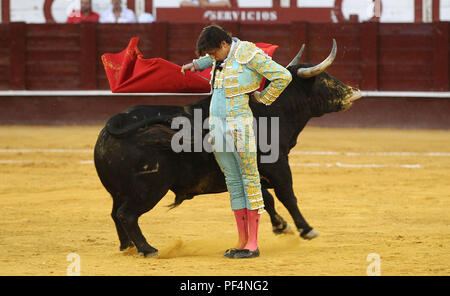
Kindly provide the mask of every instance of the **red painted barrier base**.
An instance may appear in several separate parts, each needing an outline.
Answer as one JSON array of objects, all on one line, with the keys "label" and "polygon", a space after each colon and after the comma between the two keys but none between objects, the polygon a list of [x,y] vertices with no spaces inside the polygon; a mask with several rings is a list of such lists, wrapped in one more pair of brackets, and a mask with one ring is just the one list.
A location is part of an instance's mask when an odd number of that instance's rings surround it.
[{"label": "red painted barrier base", "polygon": [[[56,96],[48,97],[22,96],[0,97],[0,124],[5,125],[85,125],[104,124],[109,117],[135,105],[184,105],[200,100],[204,96],[176,96],[172,97],[160,96],[144,97],[143,96],[123,96]],[[423,129],[450,129],[450,100],[446,98],[371,98],[358,99],[348,111],[327,114],[321,117],[312,119],[307,125],[325,127],[380,128]]]}]

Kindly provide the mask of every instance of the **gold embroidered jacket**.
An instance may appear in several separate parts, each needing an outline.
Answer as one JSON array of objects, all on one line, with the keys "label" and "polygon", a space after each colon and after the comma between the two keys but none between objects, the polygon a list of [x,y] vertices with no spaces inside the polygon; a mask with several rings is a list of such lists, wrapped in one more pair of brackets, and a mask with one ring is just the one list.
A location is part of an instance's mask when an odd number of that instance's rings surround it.
[{"label": "gold embroidered jacket", "polygon": [[[215,79],[213,88],[225,88],[225,97],[230,98],[258,90],[263,76],[272,82],[255,98],[260,102],[270,106],[279,96],[291,81],[292,77],[288,70],[274,61],[253,43],[233,38],[237,42],[229,58],[225,62],[224,71],[216,71]],[[214,66],[216,62],[207,55],[194,61],[201,70]],[[210,77],[214,77],[213,72]]]}]

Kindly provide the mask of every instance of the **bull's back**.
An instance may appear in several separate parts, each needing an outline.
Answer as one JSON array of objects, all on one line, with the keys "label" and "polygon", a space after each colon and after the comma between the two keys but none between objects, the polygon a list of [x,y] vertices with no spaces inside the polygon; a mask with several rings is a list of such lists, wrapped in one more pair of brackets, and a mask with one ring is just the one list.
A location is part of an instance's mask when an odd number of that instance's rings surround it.
[{"label": "bull's back", "polygon": [[151,126],[143,128],[126,137],[117,137],[109,133],[106,128],[102,129],[98,137],[94,150],[94,161],[97,173],[103,185],[112,196],[135,196],[143,192],[142,188],[148,185],[155,188],[162,184],[165,187],[170,187],[177,179],[177,172],[178,155],[173,153],[170,146],[172,136],[174,132],[169,127],[160,124],[156,124]]}]

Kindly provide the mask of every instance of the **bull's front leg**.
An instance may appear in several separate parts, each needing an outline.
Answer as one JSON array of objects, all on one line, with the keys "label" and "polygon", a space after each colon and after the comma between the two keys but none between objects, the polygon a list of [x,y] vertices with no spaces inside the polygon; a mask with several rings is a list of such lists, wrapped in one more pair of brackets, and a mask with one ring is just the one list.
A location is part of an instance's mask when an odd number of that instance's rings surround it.
[{"label": "bull's front leg", "polygon": [[297,199],[293,191],[292,186],[289,186],[289,188],[283,188],[288,186],[286,185],[278,186],[280,187],[275,187],[275,193],[278,198],[287,209],[292,217],[301,237],[309,240],[316,237],[320,234],[312,228],[307,222],[301,213],[299,208],[297,204]]},{"label": "bull's front leg", "polygon": [[320,234],[314,230],[307,222],[301,213],[297,203],[297,199],[294,193],[293,188],[292,176],[288,161],[287,158],[279,163],[277,173],[272,175],[271,181],[274,186],[274,190],[277,197],[287,209],[292,217],[301,237],[309,240],[316,237]]}]

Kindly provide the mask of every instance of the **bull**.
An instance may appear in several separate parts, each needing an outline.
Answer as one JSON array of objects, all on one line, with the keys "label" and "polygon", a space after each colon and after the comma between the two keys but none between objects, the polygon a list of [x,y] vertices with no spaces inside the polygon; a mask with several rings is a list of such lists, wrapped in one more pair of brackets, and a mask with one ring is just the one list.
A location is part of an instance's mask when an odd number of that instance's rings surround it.
[{"label": "bull", "polygon": [[[94,151],[94,162],[100,180],[113,199],[111,216],[115,224],[120,244],[121,251],[133,246],[137,248],[139,254],[146,256],[156,256],[159,251],[147,242],[138,225],[138,220],[141,215],[151,210],[164,196],[170,189],[175,195],[175,200],[171,207],[179,206],[184,200],[191,199],[197,195],[219,193],[227,191],[225,179],[212,153],[202,150],[202,152],[174,152],[171,145],[177,129],[171,127],[174,119],[182,116],[191,120],[196,110],[201,112],[203,119],[208,117],[211,95],[198,102],[183,106],[135,106],[110,118],[99,134]],[[318,232],[311,227],[301,213],[299,209],[293,187],[292,175],[288,160],[290,150],[296,145],[298,136],[310,119],[324,114],[348,109],[356,99],[362,98],[360,91],[344,84],[324,71],[335,59],[337,48],[336,43],[333,39],[333,47],[328,57],[318,65],[299,62],[305,45],[287,67],[294,78],[277,100],[270,107],[250,101],[250,107],[257,122],[262,118],[279,118],[279,130],[278,157],[275,162],[262,162],[261,157],[267,153],[258,148],[258,165],[265,208],[269,214],[274,233],[281,233],[289,230],[289,225],[275,210],[274,199],[267,189],[273,189],[277,198],[288,210],[301,237],[305,239],[312,239],[318,236]],[[203,137],[208,132],[200,127]]]}]

